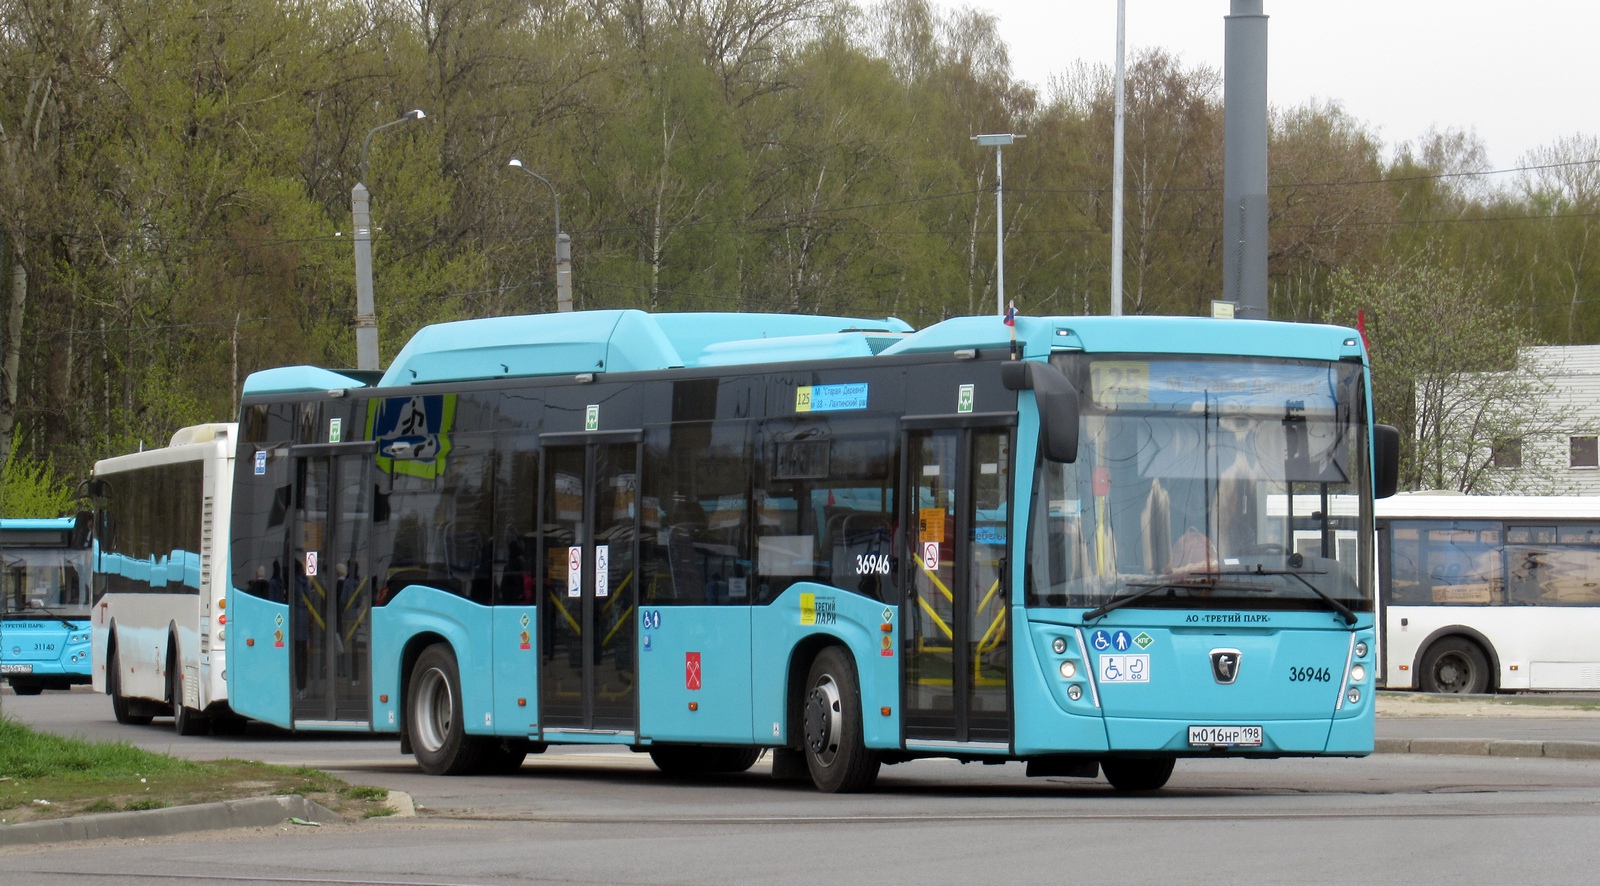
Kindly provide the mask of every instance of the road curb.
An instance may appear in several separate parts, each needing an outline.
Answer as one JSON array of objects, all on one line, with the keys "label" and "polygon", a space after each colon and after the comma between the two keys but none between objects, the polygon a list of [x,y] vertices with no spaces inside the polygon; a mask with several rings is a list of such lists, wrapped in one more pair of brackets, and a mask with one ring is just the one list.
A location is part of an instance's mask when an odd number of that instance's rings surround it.
[{"label": "road curb", "polygon": [[1375,741],[1375,753],[1399,753],[1517,757],[1539,757],[1578,760],[1600,760],[1600,742],[1561,740],[1508,740],[1429,738],[1394,739],[1380,738]]},{"label": "road curb", "polygon": [[292,818],[308,822],[327,823],[343,821],[336,813],[301,796],[276,796],[225,801],[164,809],[95,814],[59,819],[0,826],[0,846],[27,845],[93,839],[159,837],[200,831],[277,825]]}]

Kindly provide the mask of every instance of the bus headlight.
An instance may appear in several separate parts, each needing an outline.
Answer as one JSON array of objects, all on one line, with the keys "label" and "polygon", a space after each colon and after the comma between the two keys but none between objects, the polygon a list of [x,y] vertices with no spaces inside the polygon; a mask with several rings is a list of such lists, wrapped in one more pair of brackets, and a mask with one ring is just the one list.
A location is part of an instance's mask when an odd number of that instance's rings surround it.
[{"label": "bus headlight", "polygon": [[1358,641],[1354,647],[1354,654],[1356,658],[1364,658],[1368,655],[1369,647],[1365,641]]},{"label": "bus headlight", "polygon": [[1366,676],[1365,667],[1360,664],[1356,664],[1351,668],[1350,675],[1350,679],[1355,682],[1363,682]]},{"label": "bus headlight", "polygon": [[1077,684],[1073,684],[1068,687],[1066,693],[1069,699],[1073,701],[1077,701],[1081,699],[1083,693],[1081,687]]},{"label": "bus headlight", "polygon": [[1359,688],[1355,687],[1351,687],[1348,691],[1347,696],[1347,700],[1352,704],[1359,703],[1361,696],[1361,692]]},{"label": "bus headlight", "polygon": [[1052,643],[1052,649],[1057,654],[1064,654],[1067,649],[1067,643],[1065,639],[1057,636]]},{"label": "bus headlight", "polygon": [[1060,666],[1060,673],[1063,678],[1070,679],[1074,677],[1076,673],[1076,664],[1072,661],[1064,661]]}]

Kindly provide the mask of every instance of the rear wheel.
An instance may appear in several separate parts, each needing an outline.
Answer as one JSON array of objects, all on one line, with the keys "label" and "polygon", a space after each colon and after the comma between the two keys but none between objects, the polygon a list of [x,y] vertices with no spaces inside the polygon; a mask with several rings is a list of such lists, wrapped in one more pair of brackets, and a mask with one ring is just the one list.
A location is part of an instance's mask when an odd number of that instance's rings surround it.
[{"label": "rear wheel", "polygon": [[114,647],[108,661],[107,689],[112,701],[114,715],[117,722],[124,725],[147,725],[153,720],[152,716],[142,713],[135,713],[129,700],[123,696],[120,687],[121,671],[118,651]]},{"label": "rear wheel", "polygon": [[433,775],[459,775],[481,771],[485,764],[486,742],[465,734],[458,665],[454,652],[441,642],[425,649],[412,669],[407,699],[407,728],[414,755],[423,771]]},{"label": "rear wheel", "polygon": [[1102,770],[1108,782],[1118,791],[1152,791],[1164,787],[1174,770],[1175,758],[1163,758],[1107,759],[1101,761]]},{"label": "rear wheel", "polygon": [[650,748],[649,752],[653,762],[664,773],[676,775],[692,775],[737,773],[747,771],[759,759],[762,752],[760,748],[724,747],[685,745],[657,745]]},{"label": "rear wheel", "polygon": [[867,789],[875,782],[881,763],[879,755],[865,748],[857,672],[851,657],[838,646],[823,649],[813,662],[806,682],[807,692],[803,702],[803,740],[807,766],[816,787],[823,792],[857,792]]},{"label": "rear wheel", "polygon": [[175,651],[177,647],[174,642],[169,648],[174,651],[169,653],[168,674],[168,689],[175,732],[183,736],[203,735],[209,732],[211,726],[207,717],[200,711],[184,706],[183,677],[182,668]]},{"label": "rear wheel", "polygon": [[1475,643],[1460,637],[1447,637],[1433,644],[1422,658],[1419,678],[1420,688],[1427,692],[1453,694],[1476,694],[1488,691],[1490,666],[1487,657]]}]

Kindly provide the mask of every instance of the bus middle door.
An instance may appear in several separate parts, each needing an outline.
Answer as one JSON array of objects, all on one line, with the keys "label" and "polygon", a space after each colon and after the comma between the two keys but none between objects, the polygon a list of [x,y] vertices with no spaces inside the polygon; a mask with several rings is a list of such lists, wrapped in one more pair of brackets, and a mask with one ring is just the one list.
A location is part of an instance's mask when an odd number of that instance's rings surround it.
[{"label": "bus middle door", "polygon": [[588,734],[630,741],[637,735],[636,623],[639,448],[636,435],[546,435],[541,503],[543,591],[540,598],[539,681],[540,728],[548,737],[551,732]]},{"label": "bus middle door", "polygon": [[370,639],[373,580],[368,570],[371,517],[373,442],[293,446],[296,496],[286,574],[290,577],[289,598],[291,657],[291,713],[296,727],[303,728],[324,724],[371,723]]}]

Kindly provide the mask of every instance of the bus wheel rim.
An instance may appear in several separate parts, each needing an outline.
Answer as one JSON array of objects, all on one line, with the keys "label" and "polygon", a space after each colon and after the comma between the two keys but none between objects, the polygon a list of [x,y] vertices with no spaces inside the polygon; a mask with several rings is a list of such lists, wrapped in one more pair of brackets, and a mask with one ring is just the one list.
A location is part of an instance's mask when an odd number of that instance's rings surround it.
[{"label": "bus wheel rim", "polygon": [[808,748],[818,762],[825,766],[831,765],[838,751],[842,702],[837,685],[831,676],[824,676],[813,688],[807,699],[804,722],[805,738]]},{"label": "bus wheel rim", "polygon": [[452,726],[453,708],[453,698],[448,679],[438,668],[428,670],[423,676],[418,691],[417,734],[414,739],[428,752],[435,752],[442,748]]}]

